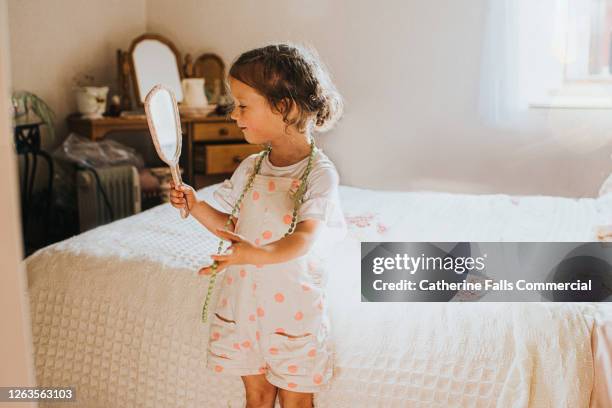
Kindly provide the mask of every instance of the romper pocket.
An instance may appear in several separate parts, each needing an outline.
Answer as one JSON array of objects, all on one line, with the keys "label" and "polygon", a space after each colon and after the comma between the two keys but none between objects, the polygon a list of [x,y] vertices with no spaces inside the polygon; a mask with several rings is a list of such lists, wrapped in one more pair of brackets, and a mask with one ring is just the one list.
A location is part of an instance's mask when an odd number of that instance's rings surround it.
[{"label": "romper pocket", "polygon": [[221,311],[215,311],[212,315],[210,326],[209,346],[208,349],[210,353],[219,357],[227,359],[232,359],[232,355],[239,351],[240,346],[236,347],[236,322],[229,316],[224,315]]},{"label": "romper pocket", "polygon": [[293,337],[277,333],[271,333],[269,336],[269,345],[267,350],[265,350],[265,358],[274,374],[287,378],[303,376],[311,376],[314,370],[317,353],[317,345],[316,336],[311,333],[307,335],[298,337]]}]

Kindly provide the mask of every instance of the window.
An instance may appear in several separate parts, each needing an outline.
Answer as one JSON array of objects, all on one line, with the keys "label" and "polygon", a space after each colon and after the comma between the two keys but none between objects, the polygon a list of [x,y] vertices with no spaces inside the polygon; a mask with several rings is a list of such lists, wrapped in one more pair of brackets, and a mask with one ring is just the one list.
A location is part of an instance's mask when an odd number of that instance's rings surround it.
[{"label": "window", "polygon": [[[545,72],[551,77],[537,82],[548,85],[535,90],[535,97],[529,99],[529,106],[533,108],[566,108],[607,109],[612,107],[612,0],[556,0],[549,4],[554,11],[551,24],[552,29],[550,42],[552,54],[557,61],[558,67],[548,65]],[[550,78],[557,78],[555,84]]]},{"label": "window", "polygon": [[612,42],[612,0],[569,0],[567,4],[566,43],[566,63],[564,73],[565,81],[612,81],[612,54],[611,50]]},{"label": "window", "polygon": [[612,0],[488,0],[483,33],[483,46],[479,87],[479,109],[486,120],[498,126],[511,126],[528,108],[612,109]]}]

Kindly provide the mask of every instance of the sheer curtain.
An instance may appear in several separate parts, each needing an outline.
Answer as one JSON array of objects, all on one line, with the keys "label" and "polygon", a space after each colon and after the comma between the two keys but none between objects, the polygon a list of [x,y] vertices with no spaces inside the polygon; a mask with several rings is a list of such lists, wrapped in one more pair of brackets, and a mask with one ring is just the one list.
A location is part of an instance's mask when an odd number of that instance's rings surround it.
[{"label": "sheer curtain", "polygon": [[518,4],[516,0],[488,0],[483,39],[480,82],[479,110],[486,124],[504,127],[509,125],[519,109],[518,82],[519,84],[518,55]]},{"label": "sheer curtain", "polygon": [[563,79],[563,64],[566,58],[567,0],[488,0],[484,27],[481,60],[479,99],[479,113],[486,124],[497,127],[514,127],[518,125],[531,104],[548,98],[550,93],[561,86]]}]

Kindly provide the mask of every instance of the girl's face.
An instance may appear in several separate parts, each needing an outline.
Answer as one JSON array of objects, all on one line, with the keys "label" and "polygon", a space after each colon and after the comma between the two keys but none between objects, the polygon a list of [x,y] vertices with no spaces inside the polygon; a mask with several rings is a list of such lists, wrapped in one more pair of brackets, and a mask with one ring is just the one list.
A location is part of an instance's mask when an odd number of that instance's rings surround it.
[{"label": "girl's face", "polygon": [[[261,144],[268,143],[276,139],[284,136],[285,128],[286,124],[284,122],[281,114],[272,110],[266,98],[260,94],[253,88],[246,84],[232,77],[229,77],[230,92],[235,104],[235,108],[231,114],[231,118],[235,120],[237,124],[242,130],[246,140],[252,144]],[[291,126],[288,131],[292,131],[295,126]]]}]

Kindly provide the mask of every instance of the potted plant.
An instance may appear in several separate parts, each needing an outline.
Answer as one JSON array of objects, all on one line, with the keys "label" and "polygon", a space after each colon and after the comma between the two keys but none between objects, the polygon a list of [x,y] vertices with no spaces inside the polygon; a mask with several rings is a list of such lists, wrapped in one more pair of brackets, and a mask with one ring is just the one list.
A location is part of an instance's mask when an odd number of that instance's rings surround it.
[{"label": "potted plant", "polygon": [[51,108],[37,95],[26,91],[17,91],[12,94],[11,100],[14,111],[14,116],[15,120],[24,120],[29,117],[31,111],[48,127],[50,136],[54,137],[54,127],[53,125],[55,114]]}]

